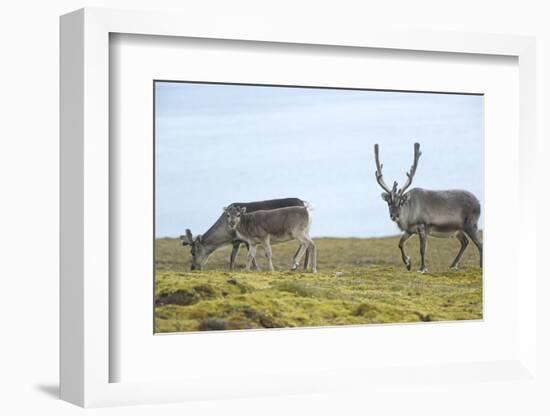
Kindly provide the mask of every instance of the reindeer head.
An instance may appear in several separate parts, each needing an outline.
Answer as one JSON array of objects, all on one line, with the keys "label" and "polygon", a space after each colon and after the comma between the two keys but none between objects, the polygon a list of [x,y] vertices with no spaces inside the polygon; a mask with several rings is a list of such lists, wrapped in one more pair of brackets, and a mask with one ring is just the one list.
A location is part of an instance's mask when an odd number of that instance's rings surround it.
[{"label": "reindeer head", "polygon": [[383,165],[379,162],[379,151],[378,144],[375,144],[374,150],[375,152],[375,160],[377,169],[375,173],[377,181],[384,191],[381,195],[383,200],[387,202],[389,209],[390,217],[394,222],[399,223],[402,207],[409,201],[409,195],[405,191],[410,187],[418,165],[418,160],[421,155],[419,143],[414,143],[414,160],[410,170],[407,174],[407,179],[404,185],[399,189],[396,181],[395,180],[391,189],[386,185],[383,179],[382,170]]},{"label": "reindeer head", "polygon": [[245,213],[246,211],[246,207],[231,206],[227,208],[225,207],[223,208],[224,212],[226,215],[227,223],[230,229],[235,230],[240,222],[241,218],[241,215]]},{"label": "reindeer head", "polygon": [[183,247],[189,245],[191,248],[192,262],[191,266],[191,270],[201,270],[207,258],[207,255],[205,247],[202,243],[201,235],[199,235],[194,238],[190,230],[188,228],[185,235],[181,235],[180,238]]}]

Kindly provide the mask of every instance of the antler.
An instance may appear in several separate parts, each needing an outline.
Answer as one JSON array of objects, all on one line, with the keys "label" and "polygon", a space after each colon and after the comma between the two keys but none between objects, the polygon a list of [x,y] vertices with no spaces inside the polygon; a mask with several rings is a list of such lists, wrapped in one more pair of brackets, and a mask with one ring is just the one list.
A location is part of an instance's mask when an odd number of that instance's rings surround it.
[{"label": "antler", "polygon": [[383,179],[382,170],[383,165],[381,163],[380,165],[379,156],[379,149],[378,144],[374,144],[375,160],[377,169],[375,173],[378,184],[383,188],[386,192],[391,194],[392,191],[390,189],[385,183]]},{"label": "antler", "polygon": [[407,174],[407,178],[406,182],[401,188],[399,191],[399,195],[403,195],[406,190],[411,184],[415,174],[418,165],[418,161],[422,153],[420,151],[420,144],[415,142],[414,147],[414,160],[410,170]]}]

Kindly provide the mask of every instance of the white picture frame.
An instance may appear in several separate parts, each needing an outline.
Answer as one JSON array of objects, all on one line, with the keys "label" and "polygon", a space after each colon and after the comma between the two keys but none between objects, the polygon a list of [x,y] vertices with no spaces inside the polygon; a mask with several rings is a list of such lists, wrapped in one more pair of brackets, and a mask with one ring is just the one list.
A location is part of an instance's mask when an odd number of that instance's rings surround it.
[{"label": "white picture frame", "polygon": [[[231,382],[229,375],[221,375],[219,380],[193,377],[179,381],[110,382],[109,364],[118,359],[109,349],[110,268],[112,264],[109,251],[110,196],[109,122],[109,35],[113,33],[306,44],[342,47],[375,48],[454,53],[501,55],[517,57],[519,64],[519,119],[520,211],[526,213],[533,202],[537,191],[532,180],[535,175],[535,43],[533,38],[504,35],[453,33],[354,31],[337,33],[324,30],[303,32],[298,28],[282,28],[268,22],[254,21],[236,26],[224,20],[215,21],[175,14],[95,9],[83,9],[61,17],[61,357],[61,398],[81,406],[95,406],[182,401],[200,398],[237,397],[271,394],[291,394],[358,389],[362,386],[402,382],[410,371],[385,368],[351,371],[345,368],[333,370],[321,379],[318,373],[296,373],[286,368],[266,379]],[[519,325],[517,354],[506,360],[474,362],[460,365],[451,362],[425,366],[419,361],[414,376],[421,380],[433,380],[438,373],[446,380],[465,380],[475,383],[485,379],[488,372],[503,379],[520,381],[536,377],[536,284],[535,215],[521,215],[518,260],[522,275],[517,292],[517,316]]]}]

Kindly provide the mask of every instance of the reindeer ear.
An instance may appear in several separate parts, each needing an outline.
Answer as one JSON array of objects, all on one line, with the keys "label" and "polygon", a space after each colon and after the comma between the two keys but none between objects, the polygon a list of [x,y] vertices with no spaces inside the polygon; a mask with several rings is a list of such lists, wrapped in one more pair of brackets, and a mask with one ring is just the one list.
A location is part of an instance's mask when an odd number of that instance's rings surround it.
[{"label": "reindeer ear", "polygon": [[390,198],[390,194],[389,194],[385,192],[383,192],[382,194],[381,192],[381,197],[385,202],[389,202]]},{"label": "reindeer ear", "polygon": [[245,207],[241,207],[240,210],[242,214],[246,213],[247,208]]},{"label": "reindeer ear", "polygon": [[181,240],[182,244],[182,245],[186,246],[184,245],[189,245],[191,244],[188,239],[186,235],[180,235],[179,239]]},{"label": "reindeer ear", "polygon": [[187,244],[192,244],[193,242],[193,237],[191,231],[188,229],[186,229],[186,236],[189,243]]},{"label": "reindeer ear", "polygon": [[410,199],[410,195],[407,193],[403,195],[402,194],[401,199],[402,203],[406,202]]}]

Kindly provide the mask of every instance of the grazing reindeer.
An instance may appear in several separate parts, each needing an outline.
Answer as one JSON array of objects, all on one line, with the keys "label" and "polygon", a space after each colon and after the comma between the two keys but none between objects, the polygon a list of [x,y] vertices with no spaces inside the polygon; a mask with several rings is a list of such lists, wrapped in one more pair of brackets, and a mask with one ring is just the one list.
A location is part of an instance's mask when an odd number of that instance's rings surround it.
[{"label": "grazing reindeer", "polygon": [[263,210],[247,213],[247,207],[232,206],[224,209],[229,227],[236,232],[238,238],[246,242],[249,247],[246,270],[249,270],[255,258],[256,248],[259,244],[263,246],[268,262],[269,271],[274,271],[272,256],[271,244],[288,241],[296,239],[300,242],[300,246],[293,259],[293,270],[298,268],[300,260],[304,253],[309,251],[311,255],[311,271],[316,273],[316,246],[309,236],[309,231],[311,223],[311,216],[308,204],[304,207],[289,207],[270,210]]},{"label": "grazing reindeer", "polygon": [[456,269],[469,242],[467,236],[472,240],[479,250],[480,260],[480,267],[482,267],[482,243],[478,236],[478,228],[477,223],[480,216],[480,204],[477,198],[469,192],[462,190],[432,191],[419,188],[414,188],[406,192],[411,184],[416,171],[421,154],[419,143],[414,143],[414,160],[404,185],[397,191],[397,183],[395,181],[391,190],[384,182],[382,172],[383,165],[379,162],[378,143],[374,146],[376,167],[375,175],[378,183],[385,191],[382,195],[382,199],[388,203],[390,217],[404,233],[399,242],[402,259],[408,270],[411,270],[411,261],[404,251],[405,242],[414,234],[419,234],[420,244],[421,266],[419,272],[426,272],[425,255],[428,235],[439,237],[455,236],[461,244],[460,250],[450,267]]},{"label": "grazing reindeer", "polygon": [[[230,270],[233,270],[235,261],[241,244],[246,243],[238,238],[235,232],[228,227],[226,219],[226,215],[222,214],[218,219],[204,234],[194,237],[191,231],[188,228],[185,235],[179,236],[183,246],[190,246],[192,258],[191,270],[200,270],[206,263],[210,255],[218,249],[231,244],[232,250],[230,257]],[[292,206],[305,206],[305,202],[297,198],[283,198],[270,200],[251,202],[239,202],[233,203],[229,206],[235,206],[246,207],[249,213],[259,210],[266,210]],[[304,263],[304,269],[307,265],[308,259],[308,253],[307,252]],[[254,267],[257,267],[256,261],[254,259]]]}]

